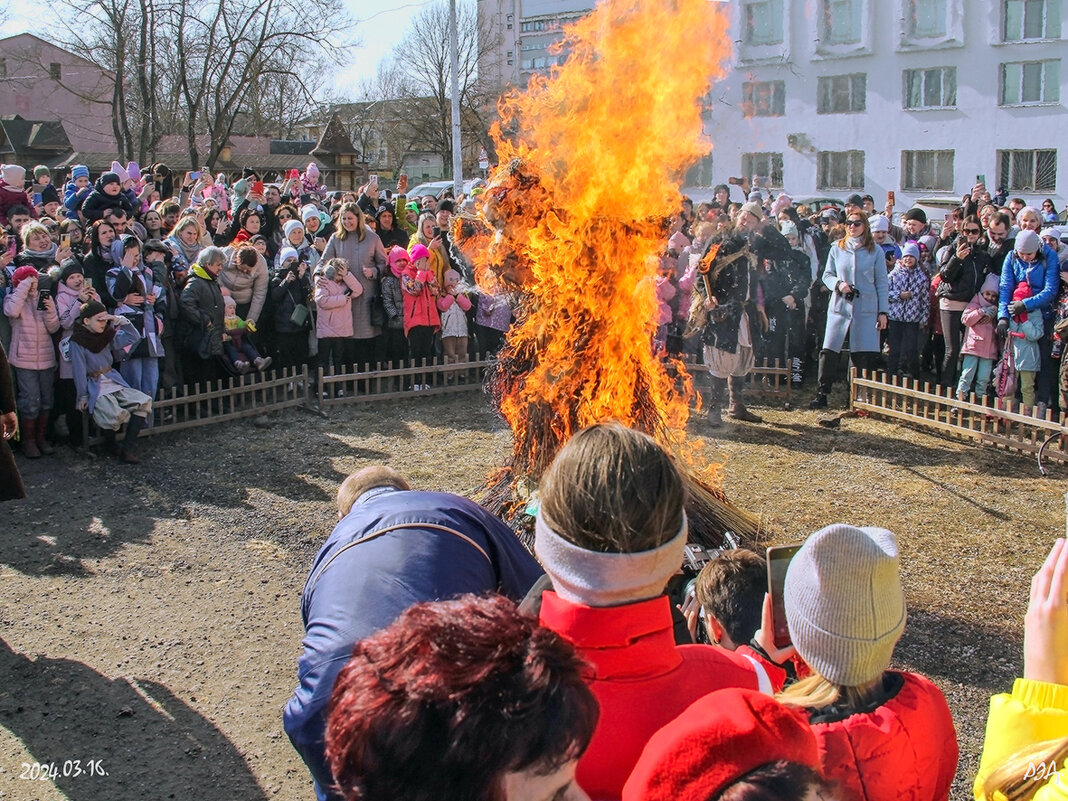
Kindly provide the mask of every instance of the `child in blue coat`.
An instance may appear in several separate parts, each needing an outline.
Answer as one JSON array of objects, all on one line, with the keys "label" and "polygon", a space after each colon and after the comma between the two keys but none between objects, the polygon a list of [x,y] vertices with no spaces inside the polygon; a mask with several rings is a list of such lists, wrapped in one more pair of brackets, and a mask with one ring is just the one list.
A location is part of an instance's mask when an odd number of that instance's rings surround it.
[{"label": "child in blue coat", "polygon": [[[1044,333],[1043,318],[1040,310],[1036,310],[1015,315],[1009,319],[1009,340],[1011,344],[1023,406],[1026,411],[1035,406],[1035,378],[1041,364],[1041,359],[1038,341]],[[1031,296],[1030,286],[1027,281],[1020,281],[1014,291],[1012,301],[1021,301]]]}]

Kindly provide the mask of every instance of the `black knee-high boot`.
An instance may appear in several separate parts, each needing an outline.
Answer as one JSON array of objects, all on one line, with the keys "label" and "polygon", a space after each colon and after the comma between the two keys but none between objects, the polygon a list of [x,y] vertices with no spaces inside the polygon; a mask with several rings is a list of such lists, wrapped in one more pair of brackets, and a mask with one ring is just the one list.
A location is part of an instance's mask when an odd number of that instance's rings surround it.
[{"label": "black knee-high boot", "polygon": [[727,379],[717,377],[710,375],[711,389],[709,395],[709,400],[707,414],[708,423],[713,427],[718,427],[722,425],[722,414],[721,410],[723,399],[727,392]]},{"label": "black knee-high boot", "polygon": [[119,453],[119,459],[125,463],[136,464],[140,462],[133,452],[139,432],[145,427],[146,419],[135,414],[130,416],[129,420],[127,423],[126,432]]},{"label": "black knee-high boot", "polygon": [[810,408],[823,408],[827,406],[827,398],[834,383],[834,371],[837,365],[838,353],[827,349],[822,349],[819,354],[817,384],[817,394],[810,404]]}]

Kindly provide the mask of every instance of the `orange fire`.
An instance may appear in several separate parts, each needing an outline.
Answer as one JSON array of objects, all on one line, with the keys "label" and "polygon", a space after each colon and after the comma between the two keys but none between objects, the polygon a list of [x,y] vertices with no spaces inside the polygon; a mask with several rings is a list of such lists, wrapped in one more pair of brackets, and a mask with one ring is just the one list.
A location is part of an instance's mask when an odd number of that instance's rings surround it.
[{"label": "orange fire", "polygon": [[675,364],[666,366],[652,353],[657,314],[655,287],[659,252],[665,245],[664,218],[679,207],[678,187],[685,169],[710,149],[701,134],[702,101],[729,54],[726,12],[707,0],[601,0],[594,11],[566,31],[563,45],[569,58],[548,77],[533,77],[527,89],[501,100],[502,123],[494,132],[500,164],[487,190],[480,216],[490,233],[468,235],[466,247],[483,290],[499,281],[520,286],[525,300],[501,358],[503,369],[495,388],[502,412],[515,435],[512,474],[537,480],[558,449],[577,429],[612,418],[668,441],[672,432],[685,430],[693,384]]}]

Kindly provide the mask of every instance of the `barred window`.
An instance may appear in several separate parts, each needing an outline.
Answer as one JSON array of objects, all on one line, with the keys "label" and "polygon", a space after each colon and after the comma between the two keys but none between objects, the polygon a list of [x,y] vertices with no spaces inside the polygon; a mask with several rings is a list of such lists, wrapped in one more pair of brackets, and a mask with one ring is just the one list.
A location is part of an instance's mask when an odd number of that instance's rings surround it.
[{"label": "barred window", "polygon": [[1029,192],[1056,192],[1057,149],[1043,149],[1041,150],[997,150],[998,176],[998,184],[1005,187],[1010,191]]},{"label": "barred window", "polygon": [[817,187],[821,190],[855,190],[862,189],[864,184],[865,152],[858,150],[849,151],[820,151],[817,155]]},{"label": "barred window", "polygon": [[902,168],[902,189],[906,191],[952,191],[954,184],[954,150],[918,150],[916,151],[903,151],[901,156]]}]

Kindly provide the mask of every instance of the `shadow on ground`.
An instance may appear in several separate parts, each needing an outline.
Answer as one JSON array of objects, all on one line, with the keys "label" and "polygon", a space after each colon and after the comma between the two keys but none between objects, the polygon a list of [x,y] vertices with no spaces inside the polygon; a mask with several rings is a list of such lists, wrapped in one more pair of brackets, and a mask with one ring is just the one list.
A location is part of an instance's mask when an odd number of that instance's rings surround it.
[{"label": "shadow on ground", "polygon": [[[78,661],[30,656],[16,652],[0,639],[0,674],[6,678],[0,694],[0,724],[18,738],[37,762],[56,763],[59,773],[53,783],[72,801],[112,801],[120,799],[238,798],[249,801],[267,800],[240,753],[214,725],[159,683],[131,677],[109,679]],[[65,766],[73,773],[75,760],[80,761],[82,776],[62,775]],[[106,771],[106,775],[89,776],[91,761]],[[16,780],[23,766],[12,766]]]}]

